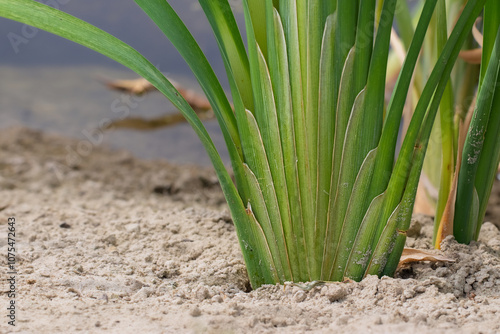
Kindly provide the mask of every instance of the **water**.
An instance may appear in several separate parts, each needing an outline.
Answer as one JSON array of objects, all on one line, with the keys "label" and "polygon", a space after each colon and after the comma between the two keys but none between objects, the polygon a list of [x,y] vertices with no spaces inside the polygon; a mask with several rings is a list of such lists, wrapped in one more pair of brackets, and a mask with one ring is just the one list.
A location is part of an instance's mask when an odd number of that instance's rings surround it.
[{"label": "water", "polygon": [[[0,126],[22,125],[57,133],[117,149],[127,149],[140,158],[153,159],[161,158],[177,163],[190,163],[209,166],[210,162],[193,130],[186,124],[154,131],[142,132],[127,130],[117,130],[106,132],[102,138],[92,134],[99,124],[116,116],[116,108],[126,108],[131,116],[155,117],[167,112],[176,112],[171,104],[158,92],[128,101],[122,93],[109,91],[100,83],[100,79],[119,79],[136,78],[135,74],[118,64],[95,52],[56,36],[4,19],[0,19]],[[91,23],[123,40],[138,50],[170,77],[190,88],[201,91],[185,63],[165,37],[132,0],[50,0],[62,10]],[[223,64],[208,23],[196,0],[174,0],[168,2],[174,7],[198,41],[226,90],[228,90]],[[205,124],[226,163],[228,158],[216,121],[209,121]]]}]

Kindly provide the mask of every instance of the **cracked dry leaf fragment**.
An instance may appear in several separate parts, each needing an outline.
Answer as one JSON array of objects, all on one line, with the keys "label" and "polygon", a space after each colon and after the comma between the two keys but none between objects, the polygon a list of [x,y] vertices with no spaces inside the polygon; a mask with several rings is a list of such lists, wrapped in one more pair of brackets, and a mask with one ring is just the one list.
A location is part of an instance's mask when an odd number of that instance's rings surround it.
[{"label": "cracked dry leaf fragment", "polygon": [[416,249],[408,248],[404,248],[401,258],[399,262],[398,267],[400,267],[406,264],[414,262],[428,261],[433,262],[446,262],[448,263],[455,262],[455,260],[444,256],[432,253],[428,251]]}]

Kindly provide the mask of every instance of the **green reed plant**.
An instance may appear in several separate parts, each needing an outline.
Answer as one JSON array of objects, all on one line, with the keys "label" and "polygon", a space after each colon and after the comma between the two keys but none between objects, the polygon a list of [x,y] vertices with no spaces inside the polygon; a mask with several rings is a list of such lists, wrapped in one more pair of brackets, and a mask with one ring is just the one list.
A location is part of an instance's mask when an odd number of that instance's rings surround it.
[{"label": "green reed plant", "polygon": [[199,0],[216,37],[229,79],[234,110],[204,55],[184,24],[166,0],[134,0],[165,34],[190,66],[214,110],[229,152],[235,179],[233,183],[202,123],[189,105],[161,73],[133,48],[93,26],[69,15],[31,0],[0,0],[0,16],[22,22],[62,36],[95,50],[123,64],[148,80],[182,112],[200,138],[214,166],[232,215],[252,287],[289,281],[361,279],[368,274],[393,275],[403,250],[423,161],[433,123],[455,60],[486,0],[469,0],[443,49],[420,97],[395,165],[395,151],[402,112],[415,67],[437,0],[426,0],[389,105],[385,107],[384,96],[390,37],[397,0],[374,1],[370,0],[243,0],[247,45],[246,49],[227,0]]},{"label": "green reed plant", "polygon": [[[483,36],[479,42],[483,48],[481,65],[471,64],[461,60],[456,64],[442,98],[439,110],[439,119],[432,131],[430,139],[430,149],[424,163],[424,171],[429,181],[439,192],[436,203],[434,242],[437,249],[445,235],[453,234],[458,242],[467,243],[478,238],[499,161],[500,143],[497,139],[499,122],[498,115],[498,65],[499,55],[495,48],[500,24],[500,2],[493,0],[487,0],[483,16]],[[458,11],[468,2],[464,0],[446,0],[438,3],[427,36],[419,65],[425,75],[433,70],[430,65],[444,47],[448,37],[448,29],[454,23]],[[412,35],[413,29],[410,10],[403,2],[399,2],[400,10],[397,14],[397,22],[404,28],[399,30],[404,43],[408,45],[408,36]],[[413,88],[418,97],[422,92],[422,76],[417,76]],[[478,47],[471,34],[463,45],[466,50]],[[464,132],[465,141],[460,143],[459,136],[460,132]],[[477,94],[477,103],[471,104]],[[469,120],[472,116],[472,123],[469,127]],[[473,113],[467,117],[469,109]],[[460,131],[461,123],[465,128]]]},{"label": "green reed plant", "polygon": [[467,243],[473,240],[477,240],[485,214],[488,201],[500,160],[500,143],[498,136],[500,129],[500,2],[488,0],[484,12],[483,37],[483,48],[480,77],[476,104],[463,149],[459,169],[453,226],[453,234],[458,242]]}]

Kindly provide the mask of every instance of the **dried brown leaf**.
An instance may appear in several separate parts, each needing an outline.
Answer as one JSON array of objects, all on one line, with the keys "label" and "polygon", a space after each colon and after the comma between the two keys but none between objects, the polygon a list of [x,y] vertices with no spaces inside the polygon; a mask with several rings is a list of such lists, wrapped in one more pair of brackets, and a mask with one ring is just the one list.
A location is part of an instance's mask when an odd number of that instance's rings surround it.
[{"label": "dried brown leaf", "polygon": [[125,80],[118,80],[108,81],[104,80],[104,84],[111,89],[125,92],[138,95],[148,92],[156,90],[154,86],[144,78],[137,78],[139,79]]},{"label": "dried brown leaf", "polygon": [[416,262],[426,261],[435,262],[455,262],[455,260],[444,256],[435,254],[428,251],[416,249],[408,248],[404,248],[398,267],[409,263]]},{"label": "dried brown leaf", "polygon": [[[103,80],[105,85],[110,89],[122,91],[131,94],[140,95],[157,89],[154,86],[146,80],[142,78],[137,79],[127,80],[117,80],[111,81]],[[210,110],[211,108],[209,101],[202,95],[190,89],[184,87],[175,81],[170,79],[170,80],[173,85],[179,92],[184,99],[190,104],[193,109],[198,110]]]}]

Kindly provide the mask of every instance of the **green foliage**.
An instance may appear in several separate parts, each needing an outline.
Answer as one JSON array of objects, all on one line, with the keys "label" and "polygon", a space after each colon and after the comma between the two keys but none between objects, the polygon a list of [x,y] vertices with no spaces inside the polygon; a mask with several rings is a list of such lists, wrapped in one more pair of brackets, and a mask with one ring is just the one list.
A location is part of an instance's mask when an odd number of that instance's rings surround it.
[{"label": "green foliage", "polygon": [[[387,109],[384,98],[390,39],[397,0],[386,0],[379,9],[372,0],[341,1],[321,0],[243,0],[247,45],[246,49],[227,0],[199,0],[214,32],[226,68],[234,110],[199,46],[166,0],[135,0],[158,26],[181,54],[194,73],[214,110],[230,154],[236,185],[232,181],[204,127],[192,109],[164,76],[136,51],[110,35],[80,20],[31,0],[0,0],[0,16],[26,23],[62,36],[102,53],[130,68],[148,80],[179,108],[198,134],[214,165],[233,218],[252,286],[297,281],[361,279],[367,274],[393,275],[401,254],[409,225],[418,182],[433,123],[457,56],[486,0],[469,0],[448,40],[442,43],[442,52],[422,92],[395,165],[396,143],[404,105],[416,64],[437,0],[426,0],[413,36],[407,28],[404,39],[410,39],[408,53]],[[485,83],[493,80],[487,74]]]}]

